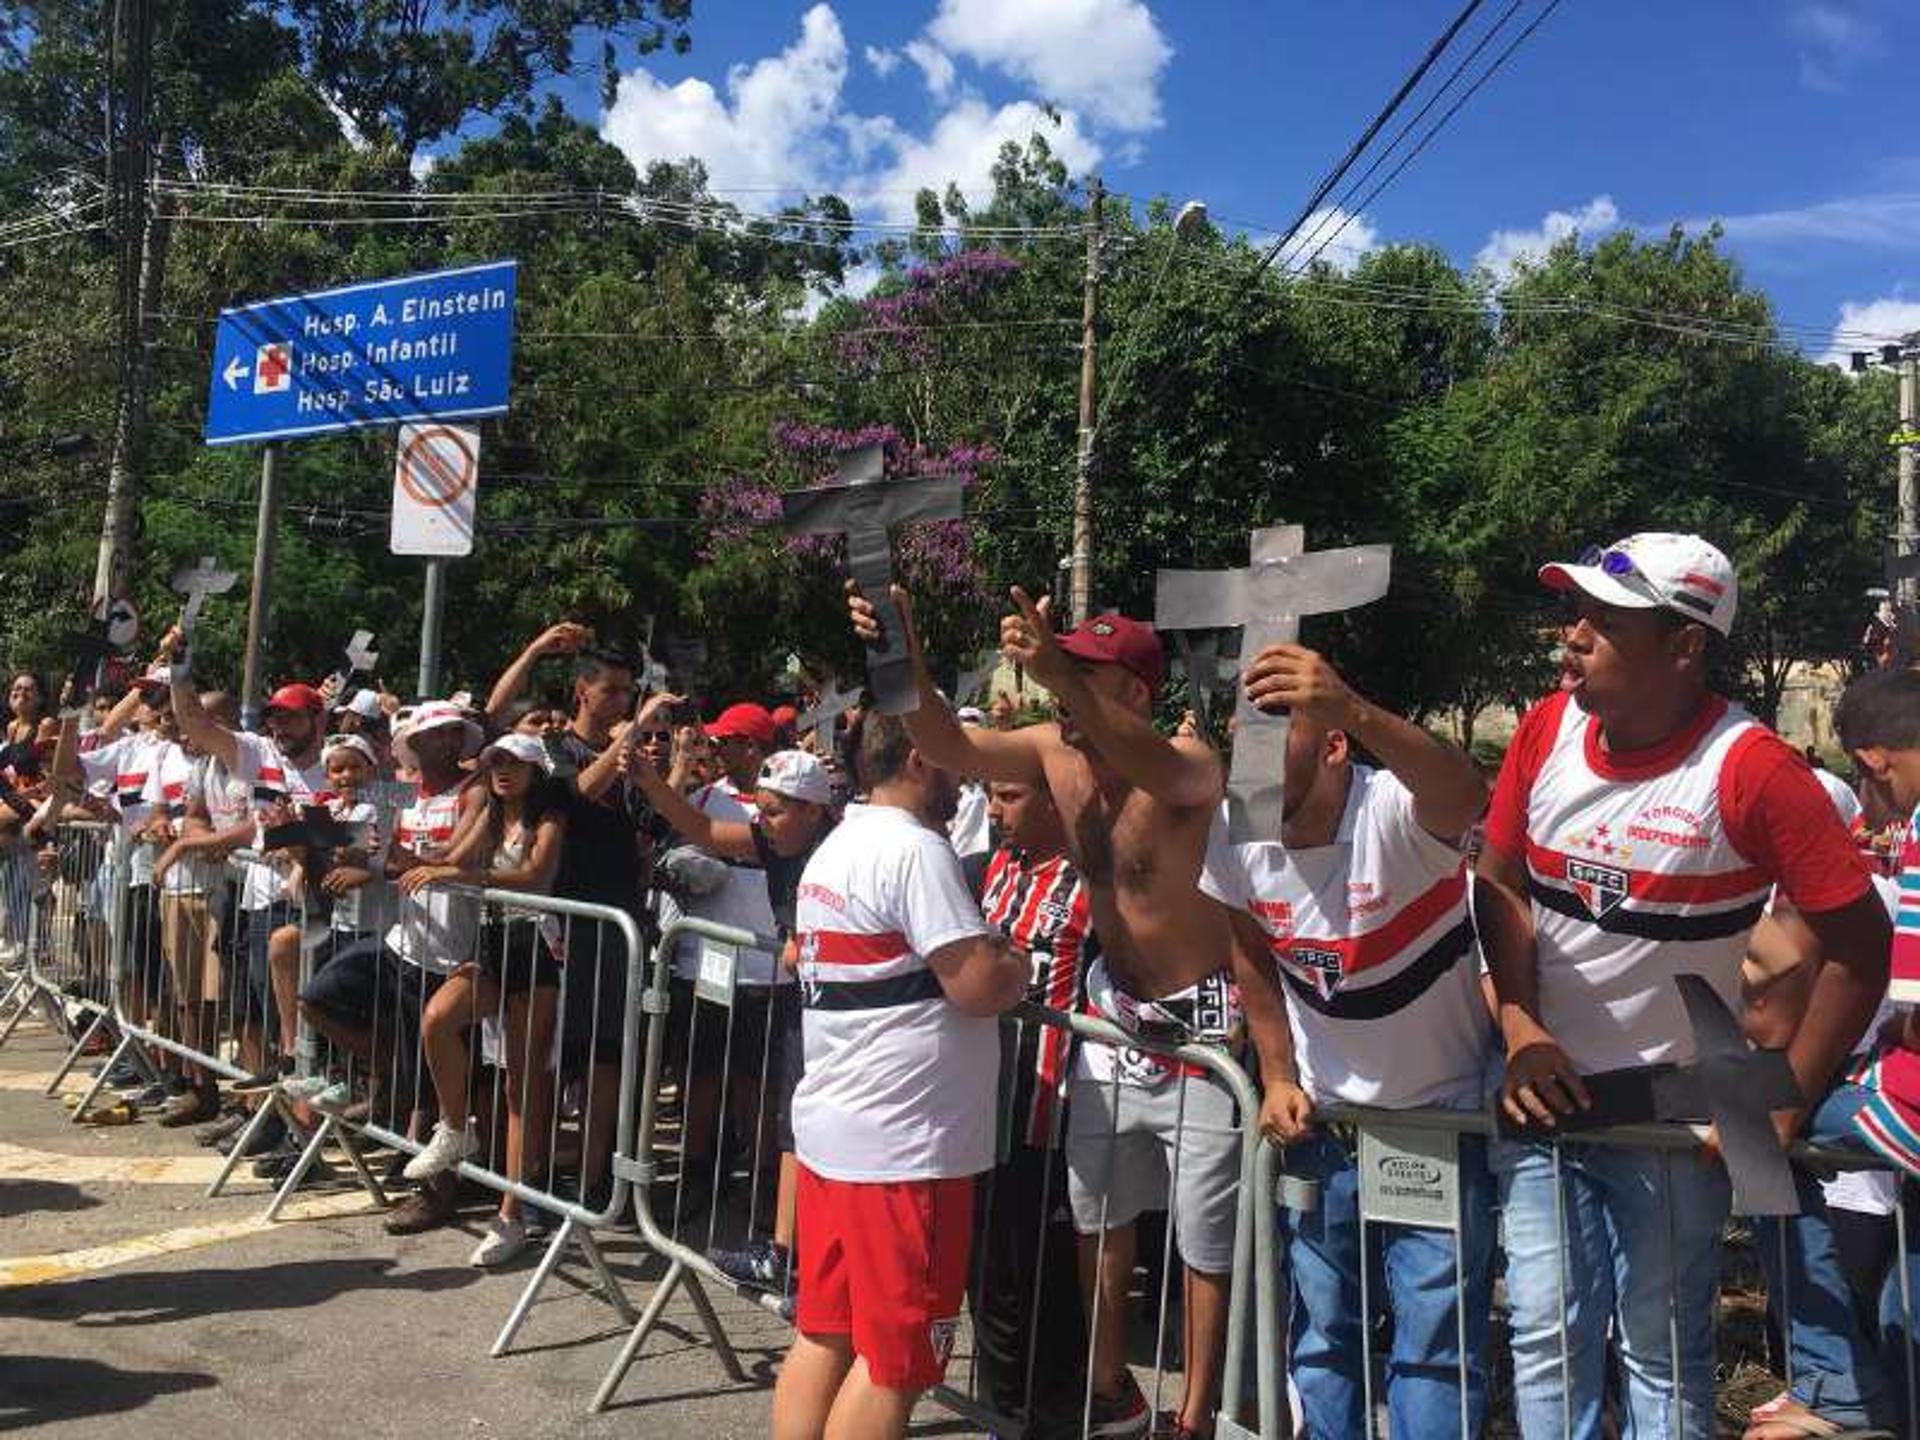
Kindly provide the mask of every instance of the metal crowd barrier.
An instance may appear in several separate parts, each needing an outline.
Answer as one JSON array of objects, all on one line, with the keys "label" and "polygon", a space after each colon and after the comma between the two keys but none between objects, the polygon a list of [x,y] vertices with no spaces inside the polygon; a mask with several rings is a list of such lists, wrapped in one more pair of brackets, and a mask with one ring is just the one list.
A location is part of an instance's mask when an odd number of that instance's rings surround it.
[{"label": "metal crowd barrier", "polygon": [[0,978],[6,985],[0,996],[0,1047],[4,1047],[28,1012],[38,1011],[59,1034],[67,1030],[67,1016],[52,985],[42,978],[37,956],[44,948],[44,927],[48,912],[40,897],[51,892],[50,881],[41,875],[35,849],[18,835],[0,845]]},{"label": "metal crowd barrier", "polygon": [[[706,1287],[718,1285],[783,1321],[792,1320],[789,1294],[730,1278],[708,1252],[751,1239],[778,1202],[777,1165],[767,1138],[786,1100],[776,1047],[795,1040],[795,1030],[776,1037],[782,999],[775,990],[741,981],[737,956],[744,949],[779,951],[776,941],[729,927],[687,917],[669,925],[659,944],[644,1001],[649,1016],[634,1157],[623,1162],[643,1240],[669,1264],[599,1388],[591,1409],[605,1410],[674,1296],[683,1290],[724,1372],[737,1383],[748,1377]],[[1217,1431],[1222,1436],[1278,1437],[1285,1420],[1277,1368],[1254,1357],[1278,1354],[1281,1332],[1272,1284],[1278,1254],[1274,1209],[1260,1199],[1274,1193],[1273,1151],[1257,1135],[1258,1093],[1242,1069],[1217,1046],[1151,1044],[1104,1021],[1028,1005],[1008,1017],[1015,1023],[1057,1028],[1079,1039],[1150,1053],[1172,1064],[1195,1067],[1222,1085],[1238,1112],[1232,1203],[1235,1217]],[[1035,1352],[1042,1326],[1040,1265],[1036,1265],[1025,1336],[1022,1415],[996,1411],[981,1392],[977,1317],[968,1383],[937,1386],[928,1396],[945,1409],[1002,1434],[1019,1434],[1030,1418],[1036,1382]],[[1177,1258],[1169,1222],[1159,1258],[1160,1283],[1150,1357],[1153,1379],[1145,1392],[1157,1403],[1178,1318],[1170,1301]],[[1051,1156],[1028,1222],[1040,1231],[1030,1254],[1045,1256],[1058,1199]],[[978,1183],[976,1214],[990,1213],[1001,1166]],[[1075,1425],[1084,1428],[1092,1381],[1077,1385]],[[976,1234],[973,1295],[978,1293],[987,1237]],[[1024,1142],[1002,1114],[1002,1154]],[[1170,1204],[1179,1179],[1176,1157],[1166,1197]],[[676,968],[673,957],[684,939],[691,953]],[[1062,1134],[1057,1105],[1049,1151]],[[1088,1324],[1088,1361],[1097,1326]],[[787,1217],[774,1214],[774,1229],[785,1229]]]},{"label": "metal crowd barrier", "polygon": [[[420,1022],[444,978],[393,956],[384,939],[405,908],[389,885],[372,902],[349,908],[295,874],[274,908],[242,908],[248,867],[285,865],[273,857],[242,850],[169,887],[135,884],[134,846],[104,825],[62,825],[43,945],[31,949],[27,985],[90,1018],[47,1093],[56,1091],[96,1031],[117,1039],[73,1113],[81,1119],[123,1059],[154,1081],[165,1071],[217,1078],[258,1099],[206,1193],[220,1194],[244,1159],[278,1163],[267,1218],[277,1218],[304,1183],[331,1176],[322,1152],[338,1147],[360,1185],[383,1207],[400,1164],[421,1152],[438,1108]],[[468,1052],[461,1103],[480,1148],[457,1166],[457,1176],[517,1200],[524,1217],[552,1222],[544,1252],[491,1349],[505,1355],[539,1294],[572,1249],[582,1253],[599,1290],[626,1322],[638,1318],[593,1235],[623,1221],[629,1206],[623,1144],[636,1133],[637,1063],[644,948],[637,921],[619,909],[527,894],[444,885],[430,892],[450,911],[467,910],[475,937],[470,954],[431,956],[442,971],[472,959],[510,978],[488,1011],[474,1002],[448,1022]],[[344,957],[369,1008],[365,1030],[373,1042],[357,1051],[330,1042],[301,998],[310,983]],[[527,1025],[520,1053],[508,1054],[510,990],[537,993],[552,1030],[540,1055]],[[255,1141],[274,1122],[287,1126],[298,1156],[256,1155]],[[524,1149],[538,1153],[539,1163],[509,1166],[501,1137],[509,1114]],[[384,1182],[365,1152],[376,1145],[395,1157]],[[532,984],[536,954],[544,982]]]},{"label": "metal crowd barrier", "polygon": [[[1901,1363],[1900,1432],[1910,1440],[1920,1440],[1920,1403],[1916,1403],[1915,1297],[1908,1228],[1920,1211],[1920,1194],[1903,1173],[1877,1156],[1857,1151],[1818,1147],[1801,1141],[1790,1148],[1793,1160],[1818,1175],[1830,1172],[1892,1172],[1896,1182],[1892,1222],[1894,1267],[1882,1280],[1883,1295],[1898,1294]],[[1397,1158],[1430,1161],[1433,1153],[1419,1136],[1481,1136],[1491,1141],[1500,1133],[1493,1113],[1429,1107],[1391,1110],[1337,1103],[1316,1107],[1315,1122],[1348,1128],[1357,1139],[1360,1163],[1392,1166]],[[1566,1252],[1564,1151],[1585,1146],[1622,1146],[1660,1151],[1666,1164],[1694,1162],[1710,1131],[1706,1125],[1665,1123],[1619,1126],[1537,1141],[1550,1148],[1558,1203],[1554,1217],[1559,1250]],[[1771,1229],[1779,1258],[1780,1293],[1768,1295],[1769,1312],[1778,1323],[1787,1387],[1795,1382],[1789,1326],[1796,1313],[1786,1260],[1787,1226],[1755,1225],[1756,1254]],[[1457,1186],[1439,1207],[1454,1206],[1451,1214],[1431,1214],[1424,1222],[1389,1204],[1385,1213],[1370,1211],[1363,1185],[1360,1209],[1361,1251],[1366,1256],[1368,1226],[1395,1225],[1452,1230],[1458,1238],[1463,1220]],[[1369,1436],[1379,1423],[1375,1358],[1371,1346],[1376,1316],[1362,1263],[1362,1371]],[[1668,1360],[1674,1393],[1670,1421],[1674,1435],[1697,1433],[1683,1422],[1680,1315],[1676,1296],[1668,1304]],[[1570,1341],[1564,1269],[1560,1297],[1562,1374],[1570,1375]],[[1672,1236],[1672,1186],[1661,1186],[1662,1233]],[[1464,1411],[1468,1376],[1463,1310],[1458,1310],[1463,1325],[1458,1378]],[[1564,1433],[1572,1434],[1572,1384],[1562,1381]],[[1277,1203],[1284,1208],[1290,1198],[1283,1150]],[[1456,1265],[1456,1307],[1463,1276]],[[1445,1187],[1433,1187],[1432,1201]],[[1504,1227],[1498,1252],[1504,1255]],[[1712,1320],[1718,1330],[1718,1306]]]}]

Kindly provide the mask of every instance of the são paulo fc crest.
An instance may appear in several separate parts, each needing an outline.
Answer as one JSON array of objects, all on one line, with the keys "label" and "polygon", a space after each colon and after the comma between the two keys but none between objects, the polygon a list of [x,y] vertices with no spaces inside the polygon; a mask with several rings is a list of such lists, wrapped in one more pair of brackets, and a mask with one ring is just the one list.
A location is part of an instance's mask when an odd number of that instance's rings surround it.
[{"label": "s\u00e3o paulo fc crest", "polygon": [[1567,861],[1566,870],[1569,883],[1595,919],[1602,918],[1626,898],[1629,888],[1629,876],[1624,870],[1570,857]]},{"label": "s\u00e3o paulo fc crest", "polygon": [[1309,973],[1323,999],[1331,999],[1343,977],[1342,957],[1338,950],[1309,946],[1296,943],[1290,947],[1290,955],[1294,962]]}]

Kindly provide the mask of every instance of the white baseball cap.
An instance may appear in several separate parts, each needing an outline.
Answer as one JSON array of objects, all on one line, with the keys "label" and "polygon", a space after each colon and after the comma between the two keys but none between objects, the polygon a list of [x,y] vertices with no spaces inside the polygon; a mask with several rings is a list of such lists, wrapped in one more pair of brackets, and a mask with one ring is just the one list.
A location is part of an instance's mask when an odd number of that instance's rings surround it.
[{"label": "white baseball cap", "polygon": [[488,766],[503,756],[535,767],[543,773],[552,774],[553,760],[551,753],[539,738],[517,732],[510,732],[497,738],[482,751],[479,758],[481,766]]},{"label": "white baseball cap", "polygon": [[322,753],[323,759],[333,752],[341,750],[350,750],[362,757],[367,764],[377,770],[379,766],[379,760],[371,744],[360,735],[332,735],[327,738],[323,745]]},{"label": "white baseball cap", "polygon": [[396,728],[393,740],[394,750],[401,763],[410,768],[417,768],[418,763],[411,744],[412,737],[430,730],[453,726],[462,727],[461,758],[470,758],[479,751],[484,741],[484,731],[467,714],[463,708],[446,701],[423,701],[411,710]]},{"label": "white baseball cap", "polygon": [[1607,547],[1591,546],[1576,563],[1554,562],[1540,568],[1539,579],[1554,590],[1576,589],[1603,603],[1628,609],[1668,609],[1688,620],[1708,626],[1724,636],[1730,633],[1737,609],[1738,581],[1732,564],[1721,550],[1698,536],[1663,532],[1642,532],[1624,538]]},{"label": "white baseball cap", "polygon": [[826,768],[817,756],[800,750],[784,750],[767,757],[763,762],[756,782],[758,787],[801,802],[823,805],[831,804],[832,797],[831,780]]},{"label": "white baseball cap", "polygon": [[379,693],[371,689],[363,688],[354,692],[351,697],[334,706],[334,713],[352,713],[369,721],[382,721],[385,717],[381,706]]}]

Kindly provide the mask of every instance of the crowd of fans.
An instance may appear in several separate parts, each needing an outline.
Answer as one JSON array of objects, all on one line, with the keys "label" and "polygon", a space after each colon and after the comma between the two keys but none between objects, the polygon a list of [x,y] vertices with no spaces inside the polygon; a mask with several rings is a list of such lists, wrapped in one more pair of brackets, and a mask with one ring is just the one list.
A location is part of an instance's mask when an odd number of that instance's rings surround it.
[{"label": "crowd of fans", "polygon": [[[64,724],[32,674],[14,678],[0,773],[0,860],[9,944],[25,937],[25,894],[62,881],[62,820],[104,821],[127,838],[126,1014],[205,1055],[230,1032],[248,1081],[235,1085],[170,1049],[137,1103],[284,1176],[306,1137],[251,1110],[276,1091],[293,1113],[404,1127],[419,1144],[396,1168],[416,1189],[386,1222],[398,1234],[447,1224],[475,1155],[540,1189],[562,1170],[590,1208],[608,1195],[628,996],[623,926],[542,906],[537,896],[607,907],[651,937],[684,914],[764,936],[715,975],[713,949],[686,937],[671,961],[668,1077],[680,1136],[677,1170],[647,1201],[674,1227],[718,1212],[747,1173],[756,1230],[711,1254],[725,1274],[788,1298],[798,1331],[775,1395],[776,1436],[901,1434],[917,1394],[942,1378],[961,1311],[971,1311],[981,1399],[1038,1435],[1204,1434],[1242,1399],[1220,1394],[1246,1128],[1283,1146],[1288,1378],[1307,1434],[1367,1434],[1364,1330],[1382,1313],[1386,1404],[1394,1435],[1479,1434],[1487,1421],[1494,1269],[1504,1254],[1515,1411],[1526,1436],[1714,1433],[1713,1315],[1731,1193],[1722,1164],[1633,1147],[1551,1144],[1596,1122],[1714,1117],[1627,1113],[1619,1077],[1667,1077],[1697,1057],[1675,976],[1699,974],[1790,1067],[1805,1104],[1774,1113],[1775,1129],[1920,1174],[1920,1049],[1907,1005],[1920,995],[1920,673],[1888,668],[1854,682],[1835,716],[1855,782],[1820,773],[1707,683],[1737,608],[1732,567],[1697,537],[1641,534],[1540,575],[1568,600],[1561,687],[1526,714],[1492,788],[1463,752],[1357,694],[1324,656],[1290,643],[1245,658],[1247,702],[1289,718],[1281,834],[1243,839],[1228,828],[1226,764],[1198,725],[1154,726],[1168,662],[1149,626],[1103,614],[1062,635],[1021,591],[999,637],[1007,659],[1052,697],[1046,720],[1005,692],[956,710],[921,661],[910,597],[895,591],[920,694],[904,717],[857,710],[801,732],[797,706],[638,693],[635,664],[571,622],[535,637],[487,693],[403,703],[383,689],[288,683],[269,696],[258,733],[238,728],[231,697],[199,687],[186,637],[170,632],[144,674]],[[1795,1383],[1752,1415],[1753,1440],[1893,1423],[1909,1404],[1894,1180],[1800,1171],[1801,1215],[1766,1222],[1761,1244]],[[1455,1231],[1362,1222],[1354,1135],[1317,1113],[1331,1104],[1498,1112],[1500,1134],[1459,1140]],[[1155,1417],[1127,1364],[1141,1227],[1166,1215],[1178,1268],[1182,1393]],[[512,1261],[544,1218],[509,1191],[472,1256],[476,1266]],[[1210,1072],[1145,1046],[1210,1045],[1254,1074],[1263,1106],[1248,1116]],[[1013,1012],[1023,1001],[1104,1017],[1143,1048],[1098,1046]],[[854,633],[876,640],[879,613],[850,594]],[[529,898],[481,906],[478,887]]]}]

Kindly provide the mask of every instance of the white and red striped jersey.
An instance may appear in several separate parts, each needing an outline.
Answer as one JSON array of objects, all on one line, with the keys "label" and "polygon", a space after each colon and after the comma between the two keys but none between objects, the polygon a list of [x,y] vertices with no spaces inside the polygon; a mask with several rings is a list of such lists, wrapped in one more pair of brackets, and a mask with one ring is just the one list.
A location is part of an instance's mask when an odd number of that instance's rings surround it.
[{"label": "white and red striped jersey", "polygon": [[999,1034],[996,1020],[966,1015],[948,1001],[927,957],[952,944],[990,932],[947,839],[895,806],[855,805],[814,853],[801,879],[796,913],[806,1069],[791,1103],[796,1156],[808,1169],[825,1178],[853,1182],[890,1182],[970,1176],[993,1166]]},{"label": "white and red striped jersey", "polygon": [[1541,1020],[1583,1072],[1657,1063],[1685,1063],[1693,1057],[1693,1041],[1674,975],[1699,974],[1736,1010],[1746,942],[1774,887],[1805,912],[1839,909],[1867,892],[1867,871],[1836,812],[1801,756],[1742,710],[1711,696],[1693,721],[1665,743],[1640,752],[1609,752],[1597,721],[1565,691],[1537,705],[1522,722],[1502,768],[1487,826],[1487,846],[1524,862],[1537,941]]},{"label": "white and red striped jersey", "polygon": [[[397,918],[387,934],[386,944],[405,960],[435,973],[448,973],[472,958],[478,934],[481,907],[478,901],[442,886],[431,886],[400,899]],[[466,783],[464,779],[443,790],[429,793],[420,787],[401,811],[394,827],[392,843],[426,860],[439,860],[449,852],[461,815],[461,799]]]},{"label": "white and red striped jersey", "polygon": [[[1021,852],[1003,845],[991,856],[985,878],[982,904],[986,919],[1031,960],[1028,1000],[1064,1012],[1078,1012],[1084,1000],[1087,966],[1097,950],[1087,893],[1069,859],[1063,854],[1033,863]],[[1015,1134],[1030,1148],[1051,1148],[1057,1143],[1072,1037],[1065,1029],[1014,1021],[1014,1041],[1002,1099]]]},{"label": "white and red striped jersey", "polygon": [[1230,843],[1224,822],[1215,821],[1200,884],[1205,893],[1252,918],[1264,932],[1284,986],[1299,1083],[1313,1098],[1390,1107],[1479,1105],[1492,1054],[1492,1027],[1480,988],[1462,846],[1427,833],[1417,821],[1412,793],[1393,773],[1355,764],[1351,770],[1345,809],[1331,844],[1295,849],[1274,842]]},{"label": "white and red striped jersey", "polygon": [[[302,768],[286,758],[270,736],[240,731],[235,736],[236,762],[231,776],[250,787],[257,826],[256,845],[260,842],[266,827],[265,813],[283,803],[295,807],[327,804],[333,799],[321,758]],[[257,911],[285,898],[282,872],[268,863],[250,863],[242,886],[241,905],[244,910]]]}]

